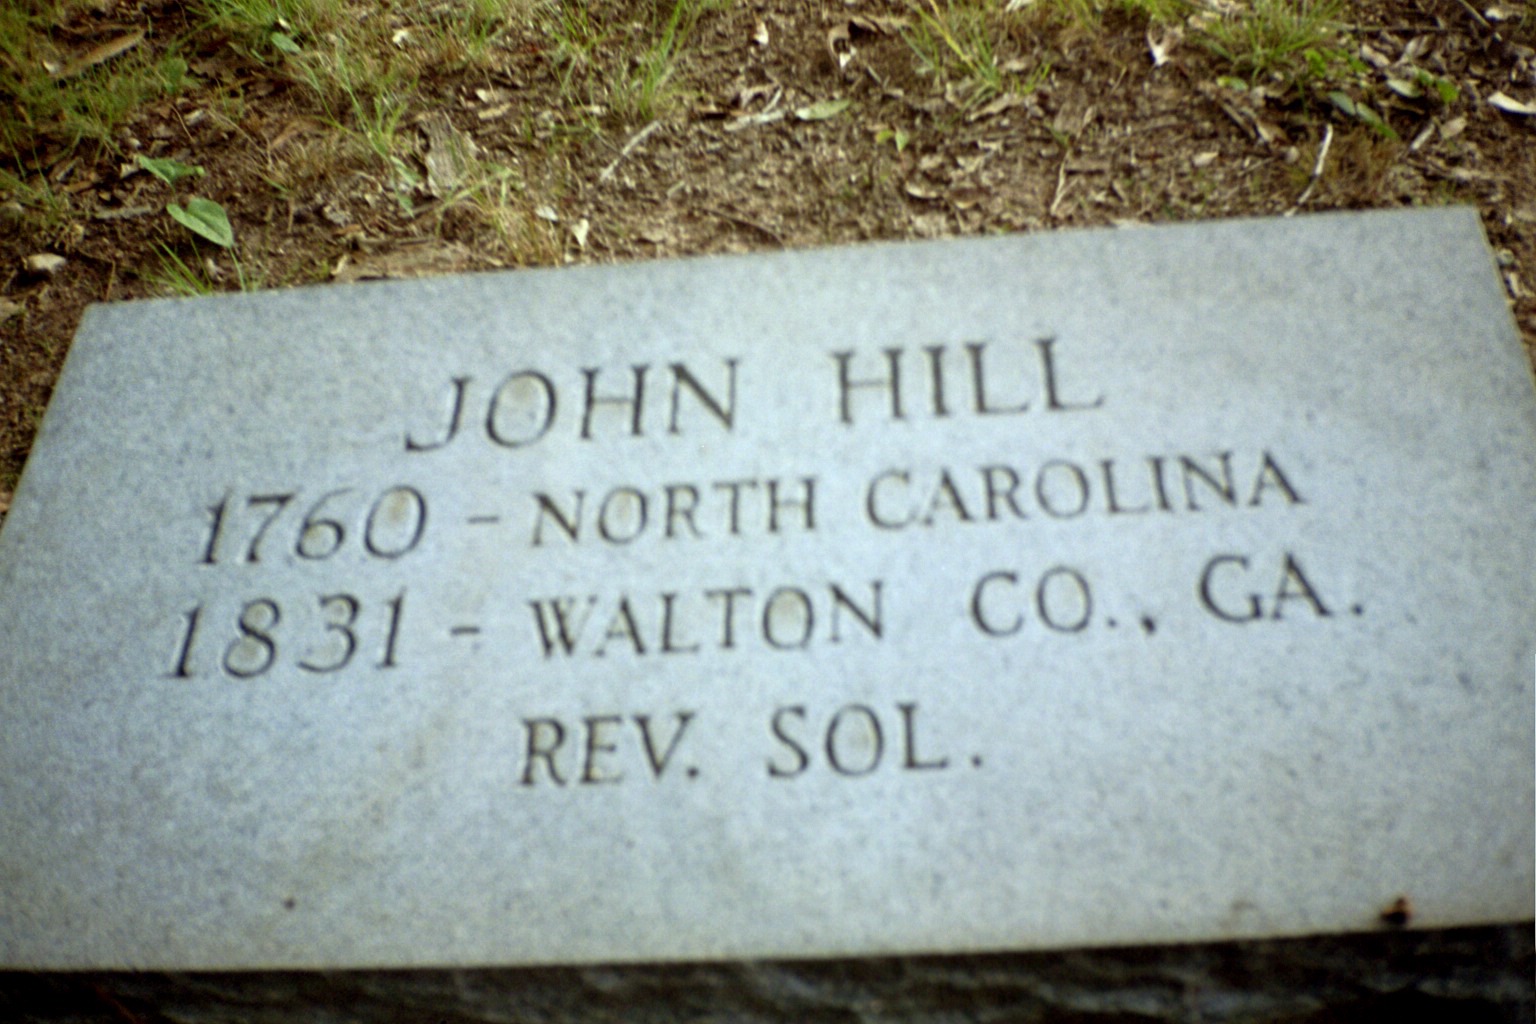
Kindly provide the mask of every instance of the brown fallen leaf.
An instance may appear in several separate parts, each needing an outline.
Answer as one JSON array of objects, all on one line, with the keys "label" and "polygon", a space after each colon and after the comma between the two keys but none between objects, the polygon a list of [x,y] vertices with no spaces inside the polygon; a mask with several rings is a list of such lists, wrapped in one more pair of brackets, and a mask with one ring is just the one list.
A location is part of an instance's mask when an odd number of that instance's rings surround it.
[{"label": "brown fallen leaf", "polygon": [[441,198],[452,194],[471,171],[478,148],[470,136],[458,130],[444,113],[437,111],[424,115],[420,120],[420,126],[428,144],[424,158],[427,171],[428,191],[434,196]]},{"label": "brown fallen leaf", "polygon": [[464,271],[472,264],[473,256],[470,250],[461,244],[408,243],[390,252],[363,255],[354,260],[343,258],[332,271],[332,279],[339,283],[351,283],[362,280],[381,279],[405,279],[441,275]]},{"label": "brown fallen leaf", "polygon": [[55,74],[55,78],[64,79],[76,76],[90,68],[106,62],[130,50],[145,38],[145,29],[138,29],[102,44],[71,60]]},{"label": "brown fallen leaf", "polygon": [[996,115],[1016,106],[1024,105],[1028,102],[1025,98],[1013,93],[1004,93],[969,113],[966,118],[967,123],[974,123],[979,120]]},{"label": "brown fallen leaf", "polygon": [[852,16],[847,23],[851,33],[855,30],[867,34],[897,34],[910,23],[908,19],[900,16],[862,14]]},{"label": "brown fallen leaf", "polygon": [[992,190],[976,186],[962,186],[951,189],[945,198],[956,208],[962,211],[972,209],[992,195]]}]

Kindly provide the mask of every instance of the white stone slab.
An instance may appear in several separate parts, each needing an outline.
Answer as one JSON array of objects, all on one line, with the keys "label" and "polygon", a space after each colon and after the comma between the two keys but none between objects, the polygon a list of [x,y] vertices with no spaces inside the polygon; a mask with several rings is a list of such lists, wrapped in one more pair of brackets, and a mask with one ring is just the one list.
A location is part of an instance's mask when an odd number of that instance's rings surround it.
[{"label": "white stone slab", "polygon": [[[954,951],[1177,941],[1367,929],[1401,896],[1424,927],[1523,919],[1533,915],[1533,671],[1536,637],[1536,395],[1474,212],[1448,209],[888,246],[577,270],[541,271],[92,308],[81,327],[0,544],[0,964],[44,968],[191,968],[497,964]],[[553,601],[567,614],[573,651],[563,651]]]}]

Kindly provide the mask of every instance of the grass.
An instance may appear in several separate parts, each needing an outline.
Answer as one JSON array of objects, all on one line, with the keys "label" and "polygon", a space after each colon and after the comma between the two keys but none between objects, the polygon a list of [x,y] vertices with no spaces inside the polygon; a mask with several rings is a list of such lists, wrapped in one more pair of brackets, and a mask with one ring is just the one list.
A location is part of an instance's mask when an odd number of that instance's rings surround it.
[{"label": "grass", "polygon": [[189,297],[212,294],[217,290],[217,286],[200,266],[189,265],[175,250],[165,245],[160,245],[158,254],[159,264],[157,268],[144,273],[144,279],[159,292],[166,295]]},{"label": "grass", "polygon": [[1171,24],[1182,20],[1196,9],[1195,0],[1037,0],[1034,5],[1045,11],[1047,16],[1062,23],[1073,25],[1090,32],[1102,31],[1105,18],[1113,13],[1156,24]]},{"label": "grass", "polygon": [[158,54],[153,47],[137,44],[112,59],[71,70],[71,63],[81,57],[54,44],[51,28],[61,9],[52,4],[37,5],[0,4],[0,94],[12,98],[17,116],[0,118],[0,158],[14,173],[36,161],[40,143],[51,140],[71,148],[89,141],[111,148],[114,134],[127,117],[150,101],[179,92],[189,84],[189,70],[174,41]]},{"label": "grass", "polygon": [[604,111],[628,126],[662,117],[676,110],[687,94],[676,79],[686,48],[702,17],[728,8],[734,0],[681,0],[640,4],[642,17],[635,21],[621,5],[601,5],[590,0],[549,0],[538,17],[539,27],[554,44],[552,56],[561,76],[561,90],[571,107]]},{"label": "grass", "polygon": [[1265,78],[1291,83],[1311,75],[1325,74],[1334,57],[1343,55],[1335,45],[1340,33],[1341,0],[1252,0],[1250,8],[1201,22],[1200,42],[1228,64],[1235,75],[1254,81]]},{"label": "grass", "polygon": [[915,59],[917,74],[934,79],[949,94],[962,97],[962,107],[969,109],[1005,94],[1029,95],[1048,79],[1053,61],[1049,55],[1030,61],[1022,60],[1019,39],[1027,37],[1027,24],[1037,11],[1001,0],[906,0],[914,21],[902,34]]},{"label": "grass", "polygon": [[[247,104],[238,87],[195,80],[183,54],[196,52],[189,39],[212,31],[311,94],[327,130],[288,141],[279,153],[269,155],[265,179],[278,194],[300,195],[345,172],[361,169],[382,182],[401,216],[415,217],[423,189],[418,89],[427,68],[478,68],[492,74],[504,61],[504,46],[531,26],[559,80],[563,109],[521,112],[526,137],[552,153],[675,114],[689,96],[684,67],[703,20],[741,0],[397,0],[386,8],[350,0],[189,0],[188,39],[153,39],[73,75],[50,74],[76,57],[55,41],[57,27],[70,22],[76,0],[0,1],[0,93],[12,97],[17,116],[0,118],[0,188],[20,200],[35,221],[56,226],[66,222],[72,201],[39,173],[64,150],[90,144],[118,154],[121,130],[139,109],[195,87],[205,108],[240,110]],[[1051,76],[1053,54],[1037,47],[1041,17],[1103,32],[1109,18],[1183,27],[1188,47],[1200,46],[1218,58],[1235,85],[1297,91],[1304,103],[1355,119],[1387,137],[1392,129],[1376,113],[1388,98],[1344,37],[1342,0],[1247,0],[1217,8],[1196,0],[905,0],[909,24],[902,30],[915,70],[968,109],[1009,93],[1027,95]],[[531,217],[521,178],[493,162],[472,160],[455,191],[432,204],[439,222],[455,208],[492,228],[509,253],[549,254],[548,225]],[[1420,90],[1428,102],[1453,103],[1455,84],[1409,68],[1395,91]],[[891,131],[898,151],[906,139]]]},{"label": "grass", "polygon": [[968,91],[968,103],[983,102],[1000,94],[1006,89],[1005,73],[999,64],[994,22],[998,16],[996,10],[987,4],[964,0],[911,0],[909,6],[917,20],[904,35],[917,60],[919,73],[930,76],[941,84],[957,84]]}]

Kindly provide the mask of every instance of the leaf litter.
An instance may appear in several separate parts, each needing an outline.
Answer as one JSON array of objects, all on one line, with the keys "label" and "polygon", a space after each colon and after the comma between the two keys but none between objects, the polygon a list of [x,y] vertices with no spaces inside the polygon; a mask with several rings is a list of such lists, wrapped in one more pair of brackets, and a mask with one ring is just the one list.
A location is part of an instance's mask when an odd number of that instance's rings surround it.
[{"label": "leaf litter", "polygon": [[[103,0],[55,28],[64,53],[54,67],[85,80],[135,60],[183,58],[190,74],[179,89],[140,105],[103,145],[73,145],[45,122],[0,168],[58,204],[0,220],[0,388],[0,493],[12,487],[84,305],[166,293],[153,273],[163,246],[191,267],[219,271],[208,287],[274,286],[547,264],[606,262],[843,243],[1456,202],[1476,205],[1492,243],[1510,256],[1501,272],[1528,346],[1536,335],[1536,177],[1536,52],[1531,5],[1507,0],[1475,8],[1455,0],[1361,0],[1347,8],[1353,24],[1333,47],[1278,74],[1235,70],[1198,42],[1204,29],[1245,10],[1237,0],[1209,0],[1184,19],[1158,24],[1115,8],[1090,29],[1050,15],[1051,0],[991,5],[989,56],[969,70],[924,69],[915,54],[920,10],[946,11],[893,0],[859,0],[835,9],[780,0],[708,7],[675,49],[661,105],[643,112],[613,102],[635,62],[601,76],[603,50],[566,54],[537,19],[503,21],[479,58],[429,64],[408,86],[395,133],[376,136],[389,159],[357,144],[362,127],[303,83],[315,38],[285,25],[270,25],[258,45],[199,27],[197,6],[164,0]],[[635,0],[591,0],[585,5],[604,47],[616,46],[643,12]],[[379,45],[392,53],[420,53],[437,31],[430,18],[392,14]],[[25,258],[46,250],[68,260],[49,276],[24,273]],[[236,237],[243,275],[227,270]]]}]

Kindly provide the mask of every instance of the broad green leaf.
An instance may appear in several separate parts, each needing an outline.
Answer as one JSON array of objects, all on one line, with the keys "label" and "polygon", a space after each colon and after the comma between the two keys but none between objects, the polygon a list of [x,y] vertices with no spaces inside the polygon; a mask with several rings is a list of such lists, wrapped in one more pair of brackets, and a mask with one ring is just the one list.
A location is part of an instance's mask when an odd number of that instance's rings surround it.
[{"label": "broad green leaf", "polygon": [[1398,134],[1384,119],[1371,108],[1364,104],[1356,104],[1356,114],[1357,118],[1374,129],[1385,138],[1395,140],[1399,138]]},{"label": "broad green leaf", "polygon": [[137,165],[166,183],[173,185],[182,178],[203,176],[206,172],[202,166],[184,164],[170,158],[153,158],[140,155],[136,157]]},{"label": "broad green leaf", "polygon": [[174,203],[167,206],[167,212],[170,216],[195,234],[226,249],[234,245],[233,232],[225,211],[220,204],[200,197],[190,198],[185,209]]},{"label": "broad green leaf", "polygon": [[1341,91],[1329,92],[1329,99],[1337,109],[1371,127],[1384,137],[1395,140],[1399,138],[1395,130],[1378,114],[1368,105],[1355,101]]},{"label": "broad green leaf", "polygon": [[299,55],[302,51],[298,43],[289,35],[283,32],[273,31],[270,35],[270,40],[275,48],[284,53],[291,55]]},{"label": "broad green leaf", "polygon": [[816,121],[829,119],[836,116],[848,108],[852,102],[850,98],[839,100],[824,100],[796,110],[795,115],[800,121]]}]

